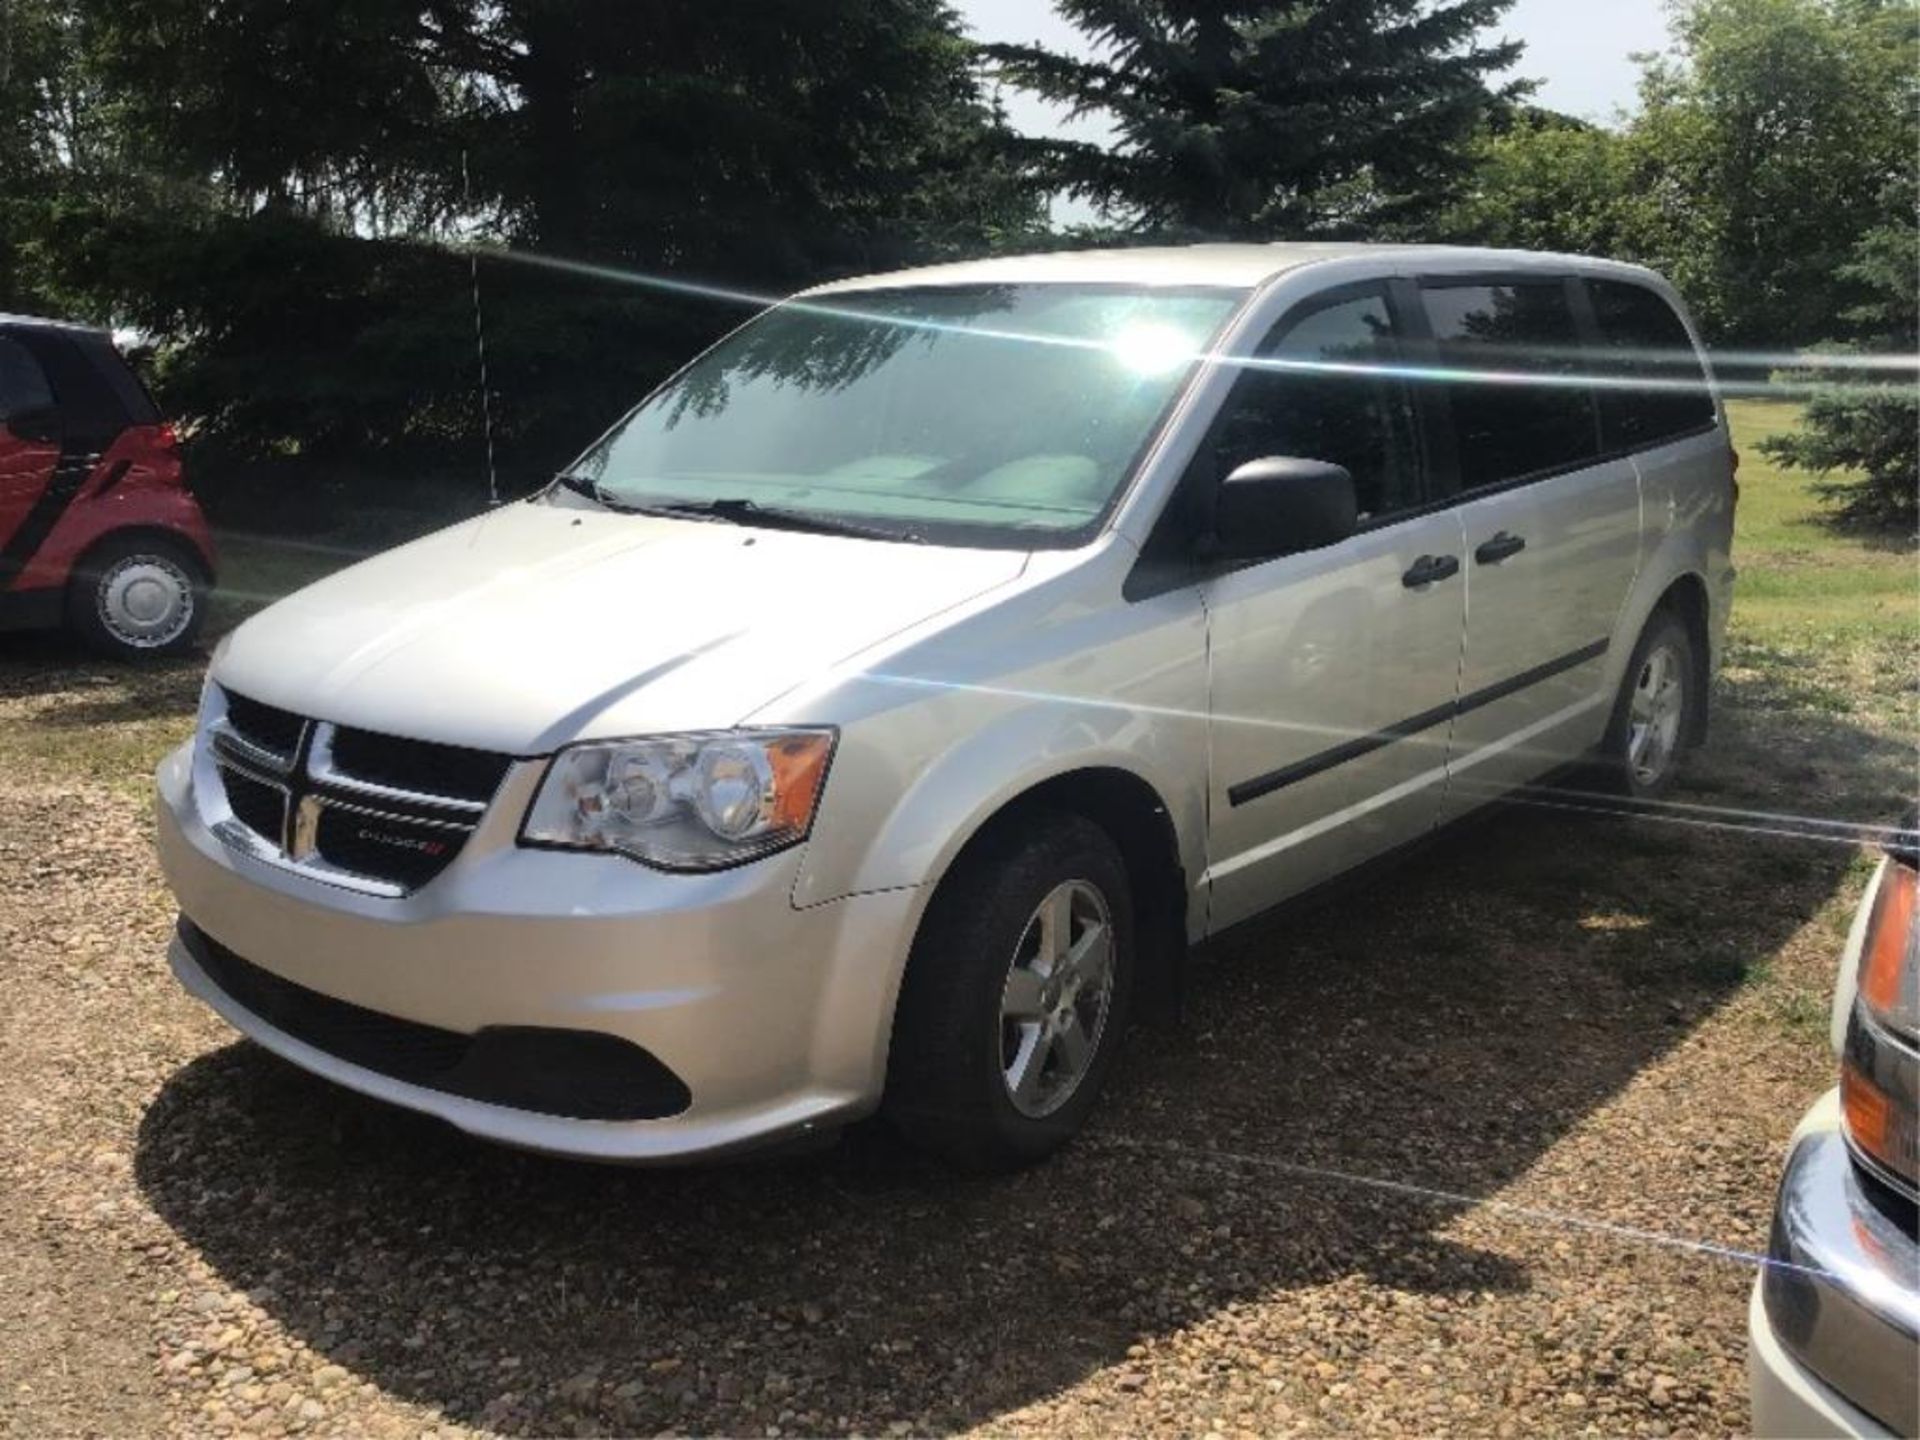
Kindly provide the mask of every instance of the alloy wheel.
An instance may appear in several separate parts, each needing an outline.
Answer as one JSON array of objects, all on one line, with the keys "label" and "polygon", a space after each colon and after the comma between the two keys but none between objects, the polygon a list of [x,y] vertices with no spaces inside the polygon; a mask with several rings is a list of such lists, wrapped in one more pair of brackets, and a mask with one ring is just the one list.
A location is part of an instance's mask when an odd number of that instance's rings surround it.
[{"label": "alloy wheel", "polygon": [[1000,1006],[1000,1050],[1003,1078],[1010,1101],[1022,1115],[1037,1119],[1056,1111],[1072,1097],[1093,1064],[1105,1034],[1114,988],[1114,929],[1108,904],[1100,889],[1083,880],[1069,880],[1055,887],[1041,902],[1024,929],[1009,968]]},{"label": "alloy wheel", "polygon": [[1649,650],[1635,679],[1630,705],[1626,755],[1634,780],[1642,787],[1653,787],[1663,778],[1677,753],[1685,712],[1685,681],[1680,658],[1671,646],[1662,644]]}]

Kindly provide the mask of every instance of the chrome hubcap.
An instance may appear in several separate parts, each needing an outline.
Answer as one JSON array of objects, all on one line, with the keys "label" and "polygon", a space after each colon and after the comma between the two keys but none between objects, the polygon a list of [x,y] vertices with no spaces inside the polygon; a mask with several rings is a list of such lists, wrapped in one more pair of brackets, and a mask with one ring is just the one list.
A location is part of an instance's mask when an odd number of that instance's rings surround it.
[{"label": "chrome hubcap", "polygon": [[1627,757],[1634,779],[1643,786],[1656,783],[1670,766],[1678,747],[1685,711],[1684,677],[1679,657],[1670,646],[1660,645],[1649,651],[1636,678],[1630,704]]},{"label": "chrome hubcap", "polygon": [[193,616],[194,597],[191,579],[179,565],[165,556],[143,555],[126,557],[112,566],[101,578],[96,593],[96,609],[102,624],[116,639],[135,649],[159,648],[178,638],[187,628]]},{"label": "chrome hubcap", "polygon": [[1021,935],[1005,981],[1000,1012],[1001,1062],[1007,1093],[1017,1111],[1031,1118],[1043,1117],[1065,1104],[1081,1084],[1099,1049],[1111,1005],[1114,975],[1113,929],[1109,909],[1102,893],[1089,882],[1074,880],[1058,885],[1039,905]]}]

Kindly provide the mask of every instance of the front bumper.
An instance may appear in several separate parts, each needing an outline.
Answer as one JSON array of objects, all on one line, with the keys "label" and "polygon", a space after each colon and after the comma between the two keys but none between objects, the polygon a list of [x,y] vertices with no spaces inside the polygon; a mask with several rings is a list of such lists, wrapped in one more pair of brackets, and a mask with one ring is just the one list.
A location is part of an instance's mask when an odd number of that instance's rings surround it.
[{"label": "front bumper", "polygon": [[244,1033],[293,1062],[346,1087],[439,1117],[476,1136],[539,1151],[626,1161],[675,1160],[717,1154],[844,1123],[874,1109],[882,1090],[893,1007],[917,911],[917,891],[895,890],[796,910],[790,900],[800,849],[715,875],[667,875],[618,857],[522,849],[514,835],[539,767],[519,766],[458,858],[428,885],[399,899],[355,893],[236,852],[207,829],[194,800],[190,747],[163,760],[158,775],[158,847],[164,873],[187,921],[241,959],[308,991],[420,1026],[470,1034],[505,1026],[606,1033],[642,1047],[686,1083],[692,1102],[668,1120],[610,1121],[519,1109],[449,1093],[347,1061],[276,1027],[217,985],[186,943],[176,939],[169,960],[184,986]]},{"label": "front bumper", "polygon": [[1795,1132],[1779,1196],[1768,1262],[1756,1282],[1749,1309],[1749,1366],[1755,1435],[1762,1437],[1871,1436],[1913,1435],[1920,1426],[1920,1248],[1908,1224],[1896,1223],[1870,1193],[1845,1148],[1836,1090],[1821,1098]]}]

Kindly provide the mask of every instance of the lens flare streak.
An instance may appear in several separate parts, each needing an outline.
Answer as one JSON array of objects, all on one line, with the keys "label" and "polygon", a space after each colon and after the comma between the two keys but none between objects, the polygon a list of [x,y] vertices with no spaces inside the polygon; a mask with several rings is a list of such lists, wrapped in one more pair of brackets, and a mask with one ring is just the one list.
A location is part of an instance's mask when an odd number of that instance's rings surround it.
[{"label": "lens flare streak", "polygon": [[1240,1166],[1280,1173],[1299,1179],[1326,1180],[1447,1207],[1482,1211],[1523,1222],[1668,1248],[1756,1268],[1765,1267],[1822,1277],[1826,1271],[1735,1247],[1487,1197],[1480,1197],[1378,1176],[1370,1176],[1245,1153],[1159,1141],[1104,1135],[1089,1137],[1084,1143],[1090,1149],[1141,1155],[1157,1155],[1219,1170]]},{"label": "lens flare streak", "polygon": [[[1693,353],[1608,348],[1603,356],[1613,364],[1667,367],[1683,373],[1682,378],[1434,365],[1388,365],[1236,355],[1217,350],[1193,350],[1178,358],[1185,364],[1292,373],[1390,375],[1421,383],[1465,383],[1554,388],[1617,389],[1639,392],[1697,393],[1703,387],[1688,374],[1698,365]],[[779,307],[837,319],[989,340],[1107,351],[1125,357],[1127,344],[875,313],[820,298],[790,297],[647,274],[620,268],[480,245],[478,252],[487,258],[757,310]],[[1823,373],[1860,377],[1859,384],[1882,378],[1920,382],[1920,356],[1839,354],[1797,351],[1735,351],[1712,353],[1713,363],[1728,368],[1781,371],[1796,376]],[[1747,380],[1727,378],[1712,387],[1720,396],[1806,396],[1832,389],[1834,382],[1813,379]],[[1592,364],[1594,353],[1528,347],[1510,352],[1531,362]]]},{"label": "lens flare streak", "polygon": [[[1497,787],[1480,784],[1468,774],[1454,774],[1446,783],[1478,799],[1627,820],[1645,820],[1712,831],[1742,833],[1853,846],[1920,841],[1920,833],[1893,825],[1697,804],[1652,798],[1634,799],[1550,786]],[[1250,727],[1306,736],[1339,745],[1367,732],[1272,718],[1209,713],[1186,708],[874,671],[858,678],[875,683],[913,689],[966,692],[1025,703],[1039,703],[1216,724]],[[1437,725],[1434,734],[1403,737],[1395,743],[1445,750],[1448,732]],[[1455,762],[1462,768],[1472,763],[1470,754]]]}]

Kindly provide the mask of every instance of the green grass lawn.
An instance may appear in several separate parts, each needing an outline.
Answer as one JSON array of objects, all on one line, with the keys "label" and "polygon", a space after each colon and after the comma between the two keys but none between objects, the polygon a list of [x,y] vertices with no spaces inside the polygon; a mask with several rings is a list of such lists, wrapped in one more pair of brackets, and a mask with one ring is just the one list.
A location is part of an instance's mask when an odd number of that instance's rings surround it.
[{"label": "green grass lawn", "polygon": [[1857,636],[1897,631],[1911,637],[1920,621],[1920,575],[1913,546],[1901,537],[1866,537],[1836,529],[1826,522],[1810,476],[1781,468],[1759,451],[1762,439],[1795,428],[1800,407],[1786,402],[1744,401],[1729,405],[1734,441],[1743,458],[1736,535],[1740,579],[1738,608],[1743,626],[1754,637],[1791,637],[1814,631],[1841,631]]},{"label": "green grass lawn", "polygon": [[[210,614],[210,638],[223,633],[260,608],[372,553],[363,548],[314,540],[295,540],[287,537],[219,531],[216,536],[220,565],[220,582]],[[411,536],[396,536],[395,544]]]},{"label": "green grass lawn", "polygon": [[1894,734],[1920,740],[1914,681],[1920,677],[1920,559],[1908,538],[1853,533],[1829,524],[1812,476],[1775,465],[1758,447],[1764,438],[1791,429],[1799,420],[1799,406],[1788,402],[1742,401],[1729,405],[1734,442],[1742,456],[1734,558],[1738,573],[1730,632],[1729,668],[1736,675],[1762,672],[1787,697],[1827,711],[1854,715]]}]

